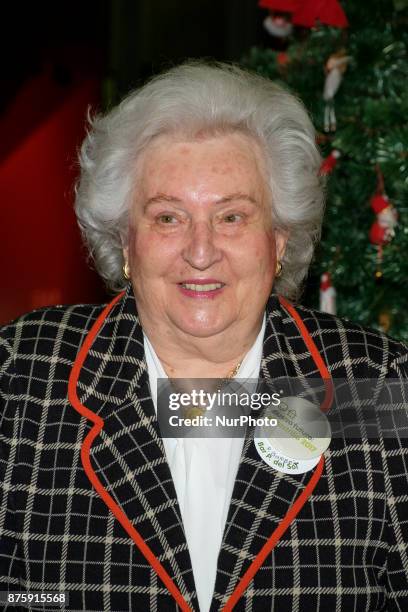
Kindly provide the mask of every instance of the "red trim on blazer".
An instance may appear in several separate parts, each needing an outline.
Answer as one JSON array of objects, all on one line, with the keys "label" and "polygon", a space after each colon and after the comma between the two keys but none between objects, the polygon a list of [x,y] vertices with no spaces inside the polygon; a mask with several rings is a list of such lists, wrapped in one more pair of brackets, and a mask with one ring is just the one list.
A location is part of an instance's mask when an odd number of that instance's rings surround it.
[{"label": "red trim on blazer", "polygon": [[81,459],[85,472],[94,488],[120,523],[161,579],[180,607],[183,612],[192,612],[183,596],[160,562],[131,523],[126,515],[106,490],[96,475],[91,465],[89,455],[90,449],[94,440],[99,434],[104,425],[104,420],[82,405],[77,395],[76,388],[80,372],[89,350],[95,338],[112,308],[123,296],[124,291],[108,304],[94,323],[83,344],[74,363],[69,380],[68,391],[69,401],[78,412],[93,422],[94,426],[86,437],[81,448]]},{"label": "red trim on blazer", "polygon": [[[115,297],[104,309],[91,328],[76,358],[70,374],[68,385],[68,398],[73,407],[82,415],[93,422],[94,426],[85,438],[81,448],[81,459],[85,472],[94,488],[161,579],[183,612],[192,612],[190,607],[168,573],[132,524],[124,512],[107,491],[96,475],[91,465],[89,454],[93,442],[100,432],[104,425],[103,419],[94,413],[81,403],[77,395],[76,389],[80,372],[92,344],[109,313],[117,302],[123,297],[124,291]],[[276,528],[244,574],[223,608],[221,612],[230,612],[238,601],[263,563],[305,504],[313,492],[322,474],[324,466],[324,457],[322,456],[308,483]],[[315,362],[323,379],[331,382],[331,378],[327,368],[323,361],[314,342],[299,315],[293,306],[279,295],[280,303],[285,307],[294,319]],[[333,390],[331,385],[326,385],[326,396],[322,406],[322,410],[327,410],[331,402]]]},{"label": "red trim on blazer", "polygon": [[331,376],[317,348],[304,323],[295,308],[285,299],[281,296],[279,296],[279,301],[291,315],[295,321],[305,343],[310,352],[313,359],[319,370],[320,375],[325,382],[326,394],[320,409],[326,412],[332,404],[334,391]]},{"label": "red trim on blazer", "polygon": [[256,573],[262,565],[268,555],[273,549],[307,501],[315,488],[322,474],[324,465],[324,457],[323,454],[312,476],[304,489],[292,505],[286,514],[255,558],[243,576],[222,610],[222,612],[230,612],[238,601],[253,578]]}]

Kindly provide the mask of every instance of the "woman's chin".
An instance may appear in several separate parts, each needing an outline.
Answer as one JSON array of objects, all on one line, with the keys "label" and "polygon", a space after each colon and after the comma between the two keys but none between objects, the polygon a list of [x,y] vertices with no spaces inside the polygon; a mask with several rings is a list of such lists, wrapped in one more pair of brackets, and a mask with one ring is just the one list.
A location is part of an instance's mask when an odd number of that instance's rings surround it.
[{"label": "woman's chin", "polygon": [[179,316],[174,322],[180,331],[184,332],[186,334],[196,337],[204,338],[213,336],[225,330],[229,326],[229,322],[218,319],[220,318],[214,319],[209,318],[201,319],[197,319]]}]

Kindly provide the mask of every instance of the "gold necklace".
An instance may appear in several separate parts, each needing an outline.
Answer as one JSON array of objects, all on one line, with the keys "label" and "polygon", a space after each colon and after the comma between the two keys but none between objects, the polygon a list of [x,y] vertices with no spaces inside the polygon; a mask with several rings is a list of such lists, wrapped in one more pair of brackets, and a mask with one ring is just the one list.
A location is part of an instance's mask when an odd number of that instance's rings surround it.
[{"label": "gold necklace", "polygon": [[[203,416],[206,411],[206,407],[201,407],[194,406],[190,407],[186,407],[184,413],[185,418],[193,418],[197,416]],[[238,372],[242,362],[242,360],[235,365],[233,369],[228,372],[226,376],[221,379],[224,383],[234,378]]]},{"label": "gold necklace", "polygon": [[227,375],[227,376],[223,378],[226,380],[234,378],[238,372],[240,367],[242,363],[242,361],[240,361]]}]

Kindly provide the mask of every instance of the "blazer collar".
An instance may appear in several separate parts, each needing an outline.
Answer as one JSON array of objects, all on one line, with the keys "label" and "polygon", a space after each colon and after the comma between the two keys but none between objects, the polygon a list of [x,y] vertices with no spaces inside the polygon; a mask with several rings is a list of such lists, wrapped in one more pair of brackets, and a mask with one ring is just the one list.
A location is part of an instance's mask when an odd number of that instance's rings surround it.
[{"label": "blazer collar", "polygon": [[[148,383],[148,374],[144,351],[144,340],[132,287],[129,283],[122,299],[118,301],[110,312],[89,351],[81,373],[78,385],[78,392],[83,400],[88,402],[88,407],[105,418],[107,411],[111,411],[111,406],[135,397],[141,389],[145,390]],[[316,366],[293,319],[281,305],[277,294],[272,294],[266,305],[266,325],[261,366],[261,374],[264,379],[271,381],[281,377],[320,376]],[[155,412],[152,402],[144,402],[149,418]]]},{"label": "blazer collar", "polygon": [[[191,564],[175,489],[166,457],[150,392],[148,372],[144,354],[143,334],[131,285],[129,285],[122,299],[117,302],[106,318],[86,357],[78,378],[77,391],[80,402],[103,420],[103,427],[89,449],[89,462],[100,481],[159,560],[193,610],[199,610]],[[240,460],[218,561],[215,589],[211,612],[216,612],[232,592],[251,562],[309,479],[311,475],[289,476],[279,474],[261,460],[251,439],[246,439]],[[271,295],[266,307],[267,314],[260,377],[268,381],[299,374],[313,375],[317,368],[306,349],[295,323],[281,306],[277,295]],[[117,534],[123,537],[122,527],[117,525]],[[94,426],[89,422],[89,431]]]}]

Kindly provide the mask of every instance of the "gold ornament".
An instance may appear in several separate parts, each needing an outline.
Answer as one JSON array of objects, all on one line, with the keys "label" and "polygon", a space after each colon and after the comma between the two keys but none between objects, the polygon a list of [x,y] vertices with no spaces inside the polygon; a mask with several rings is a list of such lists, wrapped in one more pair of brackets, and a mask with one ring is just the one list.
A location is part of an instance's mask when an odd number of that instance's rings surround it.
[{"label": "gold ornament", "polygon": [[380,329],[385,333],[388,333],[390,329],[392,320],[390,311],[384,311],[379,313],[379,318],[378,320]]}]

